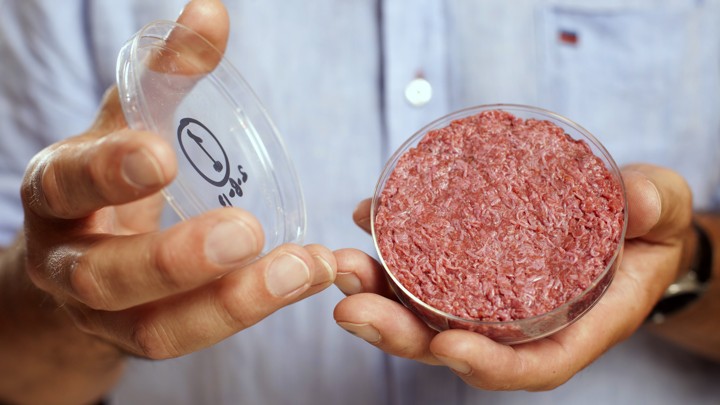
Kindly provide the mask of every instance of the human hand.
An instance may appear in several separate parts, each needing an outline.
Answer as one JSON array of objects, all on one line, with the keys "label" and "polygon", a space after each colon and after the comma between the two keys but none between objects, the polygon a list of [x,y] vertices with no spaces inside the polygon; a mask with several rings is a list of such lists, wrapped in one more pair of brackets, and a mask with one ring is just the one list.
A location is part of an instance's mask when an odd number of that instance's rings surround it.
[{"label": "human hand", "polygon": [[[385,279],[381,265],[362,252],[351,249],[337,251],[338,270],[336,285],[349,296],[336,305],[334,316],[339,325],[388,353],[430,364],[448,366],[469,385],[487,390],[548,390],[561,385],[616,344],[630,336],[642,323],[667,286],[674,281],[687,258],[686,245],[691,244],[691,194],[684,180],[674,172],[649,165],[633,165],[623,170],[628,202],[628,223],[622,261],[613,281],[600,301],[584,316],[560,332],[537,341],[511,346],[500,344],[480,334],[458,329],[437,332],[429,328],[409,310],[397,301]],[[370,200],[364,200],[354,214],[355,223],[370,232]]]},{"label": "human hand", "polygon": [[[177,164],[170,145],[157,136],[127,129],[115,88],[107,93],[95,123],[87,132],[49,147],[38,154],[28,166],[21,193],[25,210],[25,247],[27,254],[27,273],[34,284],[62,304],[75,327],[135,355],[155,359],[175,357],[207,347],[259,321],[276,310],[322,290],[334,281],[336,263],[332,252],[319,245],[306,246],[282,245],[258,260],[253,261],[261,251],[264,238],[261,226],[251,213],[235,208],[219,209],[186,221],[162,232],[157,229],[162,202],[158,192],[176,176]],[[221,50],[225,48],[228,31],[228,15],[218,0],[191,1],[178,21],[197,31]]]}]

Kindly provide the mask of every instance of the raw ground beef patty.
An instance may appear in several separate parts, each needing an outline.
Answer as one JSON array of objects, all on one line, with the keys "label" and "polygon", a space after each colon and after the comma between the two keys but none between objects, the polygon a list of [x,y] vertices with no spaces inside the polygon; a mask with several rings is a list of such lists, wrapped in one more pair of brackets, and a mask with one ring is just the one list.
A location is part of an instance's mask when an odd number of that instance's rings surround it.
[{"label": "raw ground beef patty", "polygon": [[574,140],[559,127],[548,121],[518,118],[508,112],[492,110],[454,121],[446,127],[431,131],[414,147],[401,156],[386,183],[377,206],[374,226],[379,250],[387,268],[408,291],[430,306],[458,317],[484,321],[512,321],[546,313],[580,294],[605,270],[616,251],[623,226],[624,204],[622,188],[600,158],[596,157],[584,141]]}]

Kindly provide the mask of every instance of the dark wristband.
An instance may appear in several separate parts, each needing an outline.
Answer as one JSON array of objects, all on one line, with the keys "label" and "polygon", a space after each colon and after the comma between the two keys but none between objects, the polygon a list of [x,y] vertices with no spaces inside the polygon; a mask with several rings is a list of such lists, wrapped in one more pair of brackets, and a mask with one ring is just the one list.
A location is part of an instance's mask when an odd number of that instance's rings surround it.
[{"label": "dark wristband", "polygon": [[694,222],[693,227],[698,239],[694,260],[688,272],[681,278],[669,286],[661,298],[650,313],[648,319],[655,323],[663,323],[666,317],[681,310],[693,302],[703,294],[712,275],[713,255],[713,248],[709,237],[706,232],[701,226]]}]

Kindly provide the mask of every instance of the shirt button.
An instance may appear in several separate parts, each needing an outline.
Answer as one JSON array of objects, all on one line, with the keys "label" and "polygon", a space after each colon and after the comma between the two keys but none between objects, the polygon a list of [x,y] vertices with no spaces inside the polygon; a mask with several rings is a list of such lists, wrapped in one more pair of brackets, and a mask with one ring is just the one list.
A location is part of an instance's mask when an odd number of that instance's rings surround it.
[{"label": "shirt button", "polygon": [[432,99],[432,87],[426,79],[422,78],[416,78],[408,83],[405,89],[405,98],[413,107],[421,107],[427,104]]}]

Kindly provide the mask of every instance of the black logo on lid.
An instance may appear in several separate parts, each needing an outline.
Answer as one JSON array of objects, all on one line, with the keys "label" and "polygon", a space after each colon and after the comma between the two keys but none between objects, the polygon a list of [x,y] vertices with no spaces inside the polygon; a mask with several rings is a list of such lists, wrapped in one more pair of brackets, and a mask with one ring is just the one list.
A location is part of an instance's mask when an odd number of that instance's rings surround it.
[{"label": "black logo on lid", "polygon": [[223,206],[232,206],[231,198],[243,196],[242,185],[247,182],[248,176],[241,165],[236,166],[240,176],[236,179],[231,176],[230,160],[222,144],[209,128],[199,121],[192,118],[182,118],[179,123],[177,131],[178,142],[185,157],[199,175],[206,181],[216,187],[223,187],[229,183],[230,187],[227,193],[218,194],[218,201]]}]

